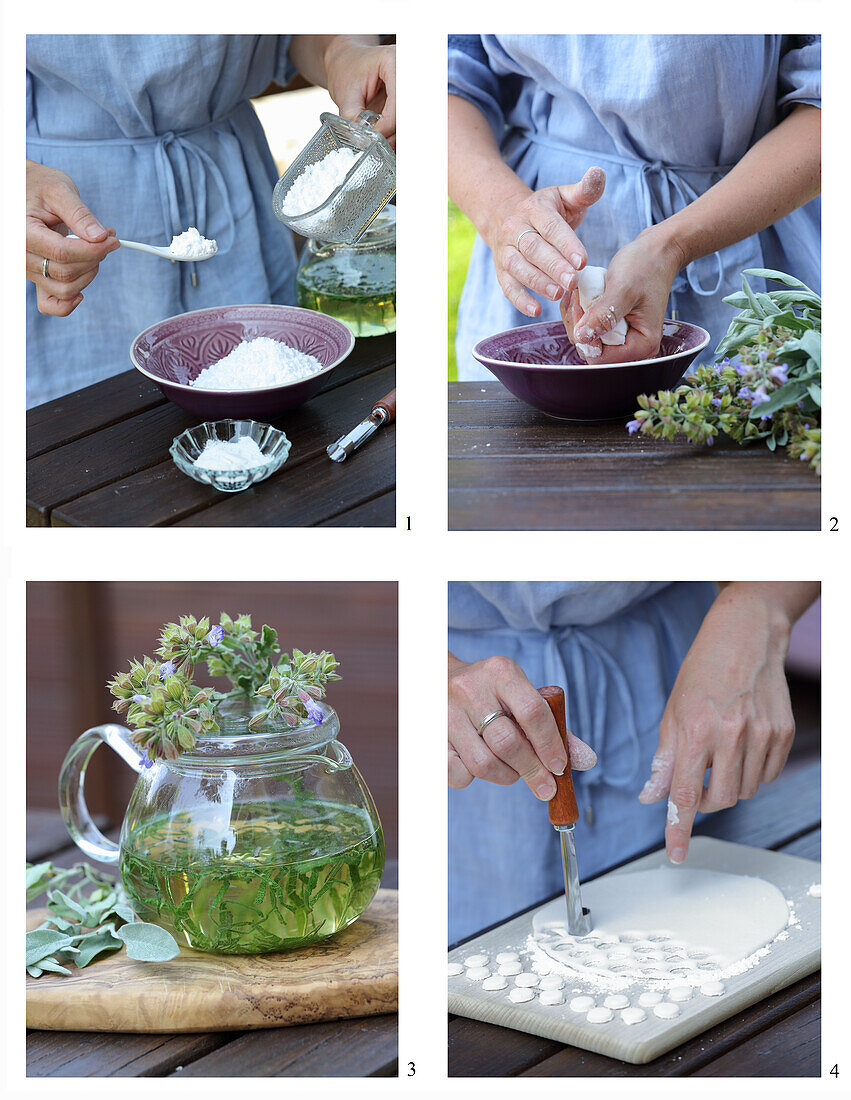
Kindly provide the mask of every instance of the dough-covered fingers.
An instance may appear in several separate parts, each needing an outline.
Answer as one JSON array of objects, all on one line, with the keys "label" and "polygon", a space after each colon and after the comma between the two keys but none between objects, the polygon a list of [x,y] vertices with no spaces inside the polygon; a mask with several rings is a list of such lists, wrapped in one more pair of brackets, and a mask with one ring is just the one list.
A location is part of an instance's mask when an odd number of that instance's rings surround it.
[{"label": "dough-covered fingers", "polygon": [[495,756],[506,764],[525,781],[535,796],[543,801],[549,800],[555,792],[556,784],[551,774],[542,764],[531,745],[515,722],[506,716],[496,719],[487,726],[482,737]]},{"label": "dough-covered fingers", "polygon": [[675,863],[681,863],[686,857],[695,816],[700,804],[703,790],[703,778],[706,770],[707,762],[705,754],[688,753],[681,750],[678,754],[670,790],[668,809],[668,823],[666,829],[666,849],[670,860]]}]

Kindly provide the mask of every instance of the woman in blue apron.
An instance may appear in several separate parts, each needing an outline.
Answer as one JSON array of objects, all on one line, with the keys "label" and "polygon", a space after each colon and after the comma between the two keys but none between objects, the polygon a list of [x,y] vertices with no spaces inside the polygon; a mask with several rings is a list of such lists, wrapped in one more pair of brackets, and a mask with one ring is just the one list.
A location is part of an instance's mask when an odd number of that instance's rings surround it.
[{"label": "woman in blue apron", "polygon": [[[478,229],[458,314],[457,359],[460,380],[491,377],[470,356],[478,339],[519,325],[565,317],[577,340],[593,348],[595,364],[647,357],[657,350],[663,318],[672,314],[708,329],[716,346],[735,313],[721,298],[741,288],[740,271],[750,267],[782,269],[820,290],[820,42],[817,36],[578,35],[449,36],[449,193]],[[605,296],[584,317],[575,292],[577,270],[587,264],[609,268]],[[625,316],[631,328],[625,345],[603,349],[598,337]]]},{"label": "woman in blue apron", "polygon": [[[559,840],[548,820],[546,802],[556,789],[552,773],[563,770],[565,760],[555,724],[535,689],[554,684],[565,690],[568,725],[574,735],[570,750],[580,816],[575,838],[581,878],[588,878],[664,841],[673,862],[685,860],[695,812],[712,812],[754,795],[760,785],[777,777],[787,757],[795,729],[783,667],[791,626],[818,594],[816,584],[737,582],[721,587],[709,582],[461,582],[449,585],[449,739],[450,943],[468,936],[554,894],[563,886]],[[666,826],[668,799],[677,809]]]},{"label": "woman in blue apron", "polygon": [[[395,140],[395,48],[375,45],[375,36],[138,35],[30,35],[27,42],[27,343],[28,406],[34,405],[129,369],[128,348],[133,337],[149,324],[184,311],[231,303],[294,303],[295,251],[291,233],[274,216],[271,199],[278,174],[263,130],[249,100],[274,81],[285,85],[298,70],[312,82],[326,86],[343,114],[351,119],[371,101],[385,112],[379,127],[390,140]],[[219,244],[215,259],[198,263],[169,263],[119,247],[115,237],[164,245],[192,225]],[[68,231],[83,239],[66,241]]]}]

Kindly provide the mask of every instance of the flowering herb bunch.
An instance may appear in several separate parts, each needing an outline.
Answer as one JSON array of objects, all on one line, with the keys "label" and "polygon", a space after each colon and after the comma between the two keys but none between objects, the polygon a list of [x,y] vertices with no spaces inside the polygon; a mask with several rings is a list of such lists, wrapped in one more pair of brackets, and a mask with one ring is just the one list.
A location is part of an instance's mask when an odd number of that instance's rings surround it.
[{"label": "flowering herb bunch", "polygon": [[[711,446],[721,431],[742,445],[762,439],[770,450],[787,446],[790,455],[803,461],[820,474],[821,450],[821,298],[803,283],[784,273],[765,269],[747,269],[742,276],[743,291],[723,299],[741,310],[716,350],[716,364],[698,367],[677,389],[638,397],[639,408],[627,427],[630,433],[670,440],[681,434],[693,443]],[[753,291],[747,279],[748,275],[778,282],[789,288],[763,293]]]},{"label": "flowering herb bunch", "polygon": [[[156,758],[175,759],[181,751],[192,751],[198,737],[219,732],[217,717],[220,704],[227,699],[255,699],[264,703],[263,709],[253,716],[248,725],[254,731],[271,718],[281,718],[292,727],[310,719],[320,724],[323,713],[314,700],[324,696],[325,683],[342,678],[334,672],[338,665],[332,653],[305,653],[295,648],[291,656],[280,652],[276,631],[265,624],[259,633],[252,629],[251,616],[243,614],[234,618],[222,612],[219,624],[187,615],[163,627],[156,652],[159,661],[147,656],[130,661],[129,671],[118,673],[107,685],[114,698],[113,709],[124,716],[133,730],[133,741],[151,761]],[[204,661],[210,676],[230,679],[231,691],[223,692],[197,686],[193,681],[196,665]]]},{"label": "flowering herb bunch", "polygon": [[81,970],[102,954],[126,947],[128,957],[141,961],[166,961],[180,953],[176,941],[166,930],[138,919],[129,903],[122,884],[110,875],[95,869],[86,863],[79,863],[69,868],[57,868],[50,862],[26,866],[26,888],[28,901],[42,894],[47,894],[47,912],[44,922],[26,934],[26,969],[31,977],[38,978],[47,973],[70,975],[69,965]]}]

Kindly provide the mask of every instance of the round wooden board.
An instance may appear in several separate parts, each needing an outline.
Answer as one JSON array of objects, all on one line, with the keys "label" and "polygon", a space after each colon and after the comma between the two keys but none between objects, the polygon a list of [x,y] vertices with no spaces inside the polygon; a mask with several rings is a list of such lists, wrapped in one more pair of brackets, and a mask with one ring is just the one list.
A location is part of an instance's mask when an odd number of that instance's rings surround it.
[{"label": "round wooden board", "polygon": [[[29,1029],[150,1033],[202,1032],[264,1028],[396,1012],[398,996],[397,891],[380,890],[368,909],[350,928],[312,947],[266,955],[234,956],[206,954],[183,948],[179,957],[164,963],[135,962],[122,949],[78,972],[71,964],[72,976],[43,974],[39,979],[27,978],[27,1025]],[[44,920],[44,910],[28,912],[28,929]]]}]

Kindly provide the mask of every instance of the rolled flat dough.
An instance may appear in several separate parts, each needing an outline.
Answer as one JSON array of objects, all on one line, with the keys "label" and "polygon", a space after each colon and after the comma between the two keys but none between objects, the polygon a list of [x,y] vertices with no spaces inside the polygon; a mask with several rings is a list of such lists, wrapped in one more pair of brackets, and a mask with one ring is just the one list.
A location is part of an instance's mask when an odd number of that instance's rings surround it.
[{"label": "rolled flat dough", "polygon": [[[699,869],[661,867],[652,870],[606,876],[582,886],[582,903],[591,909],[593,936],[627,934],[627,942],[641,932],[645,937],[663,932],[673,940],[707,951],[726,966],[745,958],[772,940],[788,923],[789,911],[785,898],[777,887],[760,878]],[[533,934],[549,941],[554,934],[566,937],[564,946],[546,946],[547,954],[568,964],[575,958],[575,943],[582,946],[583,940],[573,941],[567,937],[565,901],[559,897],[538,911],[533,918]]]}]

